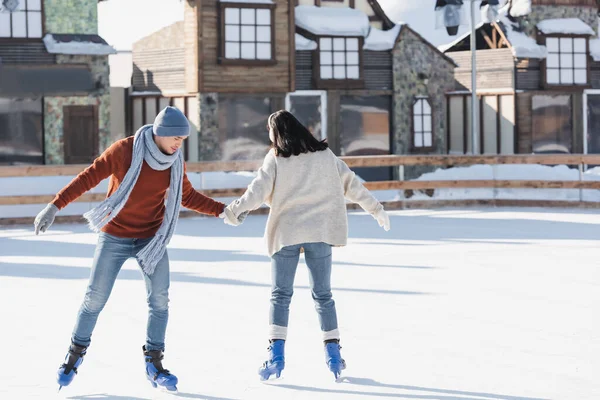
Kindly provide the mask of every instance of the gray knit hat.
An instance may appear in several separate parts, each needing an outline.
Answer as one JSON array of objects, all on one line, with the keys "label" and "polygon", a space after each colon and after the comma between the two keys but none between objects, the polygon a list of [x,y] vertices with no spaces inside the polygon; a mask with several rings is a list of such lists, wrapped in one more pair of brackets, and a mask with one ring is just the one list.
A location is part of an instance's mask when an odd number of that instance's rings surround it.
[{"label": "gray knit hat", "polygon": [[188,121],[184,114],[178,109],[167,105],[156,117],[153,126],[153,133],[158,136],[166,137],[189,136],[190,130],[190,126]]}]

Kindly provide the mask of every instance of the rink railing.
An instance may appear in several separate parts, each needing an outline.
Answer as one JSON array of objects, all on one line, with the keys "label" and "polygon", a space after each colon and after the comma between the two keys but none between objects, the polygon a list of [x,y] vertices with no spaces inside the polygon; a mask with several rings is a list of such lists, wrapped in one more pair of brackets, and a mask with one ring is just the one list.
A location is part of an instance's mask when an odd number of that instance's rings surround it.
[{"label": "rink railing", "polygon": [[[409,181],[403,180],[366,182],[365,186],[371,190],[429,190],[455,188],[498,189],[580,189],[593,189],[600,190],[600,181],[585,181],[582,174],[588,165],[600,165],[600,155],[560,154],[562,155],[508,155],[504,156],[466,155],[395,155],[348,157],[341,157],[351,167],[402,167],[423,165],[444,167],[479,165],[533,164],[550,165],[566,165],[579,168],[579,180],[451,180]],[[386,208],[426,208],[448,206],[490,205],[495,206],[542,206],[600,208],[600,203],[583,201],[580,195],[580,201],[499,199],[475,200],[415,200],[405,199],[397,201],[386,202]],[[41,166],[10,166],[0,167],[0,177],[63,176],[73,176],[81,172],[88,165],[45,165]],[[230,172],[253,171],[260,167],[262,160],[251,161],[199,162],[187,164],[187,172]],[[0,205],[46,204],[53,199],[55,194],[18,196],[0,195]],[[239,197],[245,192],[246,187],[227,189],[208,189],[200,191],[209,197]],[[86,193],[77,200],[81,202],[99,202],[105,198],[105,193]],[[0,223],[18,222],[16,219],[1,218]]]}]

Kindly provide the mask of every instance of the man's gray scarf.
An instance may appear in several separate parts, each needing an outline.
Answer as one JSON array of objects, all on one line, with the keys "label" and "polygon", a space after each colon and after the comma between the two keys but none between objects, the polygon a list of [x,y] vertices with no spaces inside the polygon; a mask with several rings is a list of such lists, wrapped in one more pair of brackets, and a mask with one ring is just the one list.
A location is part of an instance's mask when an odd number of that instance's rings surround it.
[{"label": "man's gray scarf", "polygon": [[184,162],[181,149],[172,155],[164,154],[157,146],[153,138],[152,125],[145,125],[136,132],[134,139],[133,152],[131,165],[118,189],[109,197],[93,209],[84,214],[91,230],[98,232],[118,214],[125,205],[137,181],[144,160],[153,169],[159,171],[171,168],[170,184],[167,197],[165,214],[161,226],[151,241],[141,250],[137,254],[137,259],[146,275],[152,275],[157,264],[163,256],[175,229],[179,214],[182,197],[182,189]]}]

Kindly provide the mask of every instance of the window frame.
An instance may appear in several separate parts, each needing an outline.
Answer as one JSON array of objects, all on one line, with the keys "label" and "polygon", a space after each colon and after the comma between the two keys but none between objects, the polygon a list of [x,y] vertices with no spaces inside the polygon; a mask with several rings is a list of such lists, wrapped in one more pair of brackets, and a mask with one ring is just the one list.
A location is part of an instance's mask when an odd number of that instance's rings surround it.
[{"label": "window frame", "polygon": [[[323,35],[306,35],[302,33],[304,36],[314,40],[317,42],[317,48],[313,50],[314,54],[313,59],[313,78],[314,84],[317,89],[365,89],[364,64],[364,52],[363,48],[364,44],[364,37],[358,36],[345,36]],[[320,77],[321,59],[321,39],[327,39],[325,38],[336,39],[358,39],[358,50],[359,62],[358,66],[359,70],[359,79],[353,79],[347,78],[341,79],[337,79],[333,78],[329,79],[324,79]],[[348,51],[344,50],[344,54]]]},{"label": "window frame", "polygon": [[[410,113],[411,117],[410,140],[410,145],[411,153],[428,153],[434,151],[436,147],[435,129],[434,118],[434,109],[431,103],[431,98],[428,96],[416,96],[413,100],[411,107]],[[419,101],[423,101],[422,100],[426,101],[429,106],[430,110],[431,128],[431,146],[417,146],[415,142],[416,135],[417,133],[415,129],[415,107]],[[425,133],[423,127],[419,133],[424,135]],[[423,118],[426,114],[425,115],[422,111],[419,115]]]},{"label": "window frame", "polygon": [[[40,10],[39,10],[41,21],[41,37],[29,37],[28,26],[28,20],[27,16],[28,12],[28,0],[19,0],[25,3],[25,9],[17,12],[24,12],[26,16],[25,21],[25,28],[27,33],[27,37],[13,37],[13,13],[7,13],[10,17],[10,28],[9,28],[11,36],[4,36],[0,37],[0,42],[4,42],[8,41],[13,42],[38,42],[42,40],[46,33],[45,26],[44,0],[40,0]],[[31,12],[38,12],[38,10],[31,10]]]},{"label": "window frame", "polygon": [[[276,43],[275,14],[276,4],[249,3],[219,2],[219,12],[218,59],[217,57],[218,64],[224,65],[251,66],[269,66],[277,64],[276,50],[275,41]],[[271,59],[247,59],[241,58],[241,40],[240,43],[240,58],[234,59],[226,58],[225,53],[225,47],[226,43],[225,36],[225,13],[227,8],[248,9],[257,10],[262,9],[266,9],[270,10],[270,31]],[[257,44],[256,37],[254,42],[247,42]],[[241,20],[239,26],[242,27]],[[255,23],[254,26],[260,26]]]},{"label": "window frame", "polygon": [[581,68],[575,68],[573,59],[573,67],[561,68],[560,64],[561,54],[583,54],[581,53],[575,53],[574,48],[568,53],[561,53],[560,48],[560,39],[564,38],[573,39],[581,39],[585,40],[585,54],[584,52],[586,63],[586,82],[581,84],[575,83],[574,75],[573,76],[573,83],[566,84],[556,83],[548,83],[548,65],[547,58],[549,54],[543,59],[541,63],[542,71],[541,75],[542,83],[542,87],[546,89],[561,90],[573,90],[589,88],[591,87],[591,68],[589,42],[589,35],[563,34],[543,34],[538,31],[538,34],[541,39],[541,44],[547,47],[547,39],[558,39],[559,43],[559,48],[558,53],[551,53],[554,54],[558,54],[558,68],[551,68],[558,70],[560,81],[560,74],[562,70],[572,70],[574,74],[576,70]]}]

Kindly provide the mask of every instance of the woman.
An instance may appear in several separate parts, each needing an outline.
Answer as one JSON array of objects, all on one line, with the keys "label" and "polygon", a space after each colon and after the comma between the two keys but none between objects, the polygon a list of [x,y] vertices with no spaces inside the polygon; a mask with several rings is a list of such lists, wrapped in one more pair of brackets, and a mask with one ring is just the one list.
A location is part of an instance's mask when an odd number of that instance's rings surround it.
[{"label": "woman", "polygon": [[345,163],[336,157],[325,141],[318,141],[291,113],[282,110],[271,115],[268,120],[268,128],[272,147],[257,175],[243,196],[229,205],[222,215],[226,223],[239,226],[247,212],[258,208],[265,202],[271,206],[265,233],[269,254],[272,258],[272,288],[269,336],[270,342],[268,359],[259,370],[260,379],[267,380],[273,374],[279,377],[285,365],[284,350],[294,278],[300,254],[303,250],[310,275],[311,290],[319,317],[325,347],[326,363],[337,379],[346,365],[340,354],[339,334],[335,304],[332,298],[330,282],[332,259],[331,246],[346,246],[348,229],[345,199],[357,203],[366,211],[371,214],[386,231],[390,228],[389,218],[382,206],[348,167]]}]

